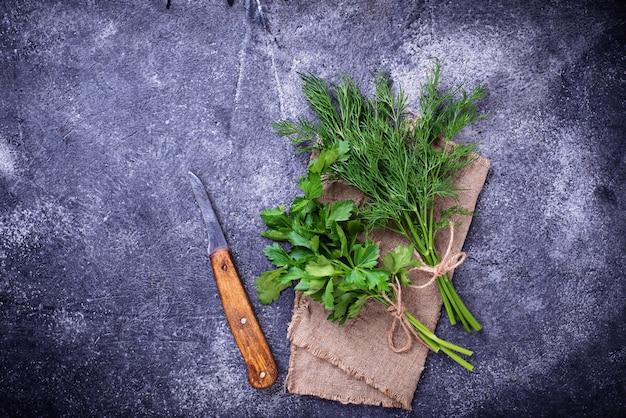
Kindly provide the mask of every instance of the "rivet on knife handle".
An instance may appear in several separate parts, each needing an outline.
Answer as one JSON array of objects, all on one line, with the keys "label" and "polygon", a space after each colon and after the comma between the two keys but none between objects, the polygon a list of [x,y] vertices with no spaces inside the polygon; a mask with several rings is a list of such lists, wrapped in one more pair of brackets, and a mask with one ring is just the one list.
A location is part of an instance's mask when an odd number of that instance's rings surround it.
[{"label": "rivet on knife handle", "polygon": [[227,249],[219,249],[212,252],[210,256],[218,290],[224,309],[225,314],[236,343],[242,354],[248,369],[248,381],[254,388],[261,389],[271,386],[276,380],[278,376],[277,368],[269,347],[245,291],[239,278],[229,252]]},{"label": "rivet on knife handle", "polygon": [[227,243],[218,221],[207,193],[199,178],[190,172],[189,175],[193,191],[202,213],[208,233],[209,242],[208,251],[214,273],[216,283],[225,314],[236,343],[240,350],[248,369],[248,379],[253,388],[262,389],[271,386],[277,379],[278,371],[270,349],[232,260]]}]

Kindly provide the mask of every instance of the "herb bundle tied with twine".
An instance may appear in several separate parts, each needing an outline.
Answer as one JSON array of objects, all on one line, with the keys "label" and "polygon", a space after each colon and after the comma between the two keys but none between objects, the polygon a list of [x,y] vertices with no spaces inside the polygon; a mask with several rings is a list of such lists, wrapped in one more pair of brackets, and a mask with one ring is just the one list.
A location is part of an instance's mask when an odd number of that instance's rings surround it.
[{"label": "herb bundle tied with twine", "polygon": [[[471,351],[439,339],[406,310],[402,300],[402,287],[424,288],[436,282],[451,324],[460,322],[468,332],[480,330],[481,326],[460,298],[447,274],[465,260],[465,252],[451,253],[455,225],[452,216],[456,214],[468,215],[470,211],[460,206],[450,206],[444,211],[435,211],[437,200],[455,200],[458,189],[453,185],[457,175],[474,162],[476,145],[472,144],[455,144],[450,141],[464,127],[485,117],[477,112],[476,103],[487,95],[480,84],[468,93],[460,86],[449,89],[440,89],[440,66],[438,62],[421,90],[419,114],[412,112],[402,89],[395,92],[388,77],[383,74],[376,75],[373,99],[365,97],[351,77],[343,77],[335,86],[312,74],[301,74],[304,96],[317,119],[282,120],[273,125],[277,133],[290,138],[294,144],[304,151],[314,150],[317,157],[311,161],[306,176],[299,181],[305,196],[297,198],[288,210],[283,207],[266,210],[262,216],[268,228],[263,236],[290,244],[287,250],[276,243],[264,251],[277,269],[263,273],[256,283],[261,302],[268,303],[276,299],[282,290],[297,282],[296,289],[322,303],[330,313],[328,319],[342,323],[357,316],[365,301],[372,298],[382,304],[393,317],[388,338],[389,347],[396,353],[411,349],[413,336],[434,351],[441,350],[470,371],[474,367],[458,354],[471,355]],[[362,192],[365,199],[358,207],[351,202],[321,204],[322,182],[342,181]],[[410,246],[399,246],[378,260],[380,248],[367,237],[377,228],[387,229],[403,236]],[[442,257],[435,248],[435,235],[444,228],[449,228],[450,244]],[[408,274],[415,269],[427,272],[432,279],[421,285],[412,284]],[[395,347],[394,334],[398,326],[409,338],[404,347]]]}]

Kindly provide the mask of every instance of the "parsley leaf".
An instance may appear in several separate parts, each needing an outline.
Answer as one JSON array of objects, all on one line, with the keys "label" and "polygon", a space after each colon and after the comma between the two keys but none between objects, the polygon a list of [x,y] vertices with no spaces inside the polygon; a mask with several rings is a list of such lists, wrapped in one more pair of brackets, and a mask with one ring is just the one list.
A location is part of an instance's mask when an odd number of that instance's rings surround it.
[{"label": "parsley leaf", "polygon": [[291,282],[287,283],[283,283],[277,279],[284,273],[285,269],[277,269],[264,272],[255,280],[255,283],[259,300],[264,304],[268,304],[278,299],[283,290],[291,286]]},{"label": "parsley leaf", "polygon": [[286,267],[293,264],[292,259],[278,243],[275,243],[270,246],[266,246],[264,249],[264,253],[269,260],[277,267]]}]

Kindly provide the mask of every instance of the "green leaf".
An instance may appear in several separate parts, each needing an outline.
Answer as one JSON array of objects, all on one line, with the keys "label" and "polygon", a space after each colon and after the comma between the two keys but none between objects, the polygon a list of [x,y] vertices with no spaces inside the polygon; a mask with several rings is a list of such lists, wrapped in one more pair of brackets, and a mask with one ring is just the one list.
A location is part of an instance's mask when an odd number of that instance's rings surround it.
[{"label": "green leaf", "polygon": [[326,310],[333,310],[334,308],[333,285],[333,281],[332,280],[328,280],[324,294],[322,297],[322,301]]},{"label": "green leaf", "polygon": [[399,281],[401,286],[406,286],[411,284],[411,282],[408,276],[408,271],[403,269],[401,269],[394,275]]},{"label": "green leaf", "polygon": [[333,311],[328,317],[329,320],[334,321],[339,321],[339,325],[343,325],[347,319],[348,309],[350,305],[354,303],[358,296],[357,292],[351,291],[348,292],[335,288],[334,297],[334,307]]},{"label": "green leaf", "polygon": [[348,319],[352,319],[358,316],[358,315],[362,309],[366,301],[369,299],[370,295],[366,294],[362,294],[357,298],[355,302],[351,304],[348,310],[348,316],[347,314]]},{"label": "green leaf", "polygon": [[336,161],[338,162],[342,162],[347,161],[350,157],[349,150],[350,152],[350,145],[348,141],[339,141],[337,144],[337,154]]},{"label": "green leaf", "polygon": [[274,241],[287,241],[288,239],[288,231],[279,230],[273,229],[269,229],[269,230],[261,232],[261,236],[270,239]]},{"label": "green leaf", "polygon": [[347,238],[345,233],[340,225],[341,224],[335,223],[333,226],[333,230],[337,236],[339,240],[341,252],[341,256],[344,257],[348,257],[349,254]]},{"label": "green leaf", "polygon": [[307,273],[315,277],[328,277],[334,275],[336,272],[335,268],[327,258],[323,256],[319,256],[317,260],[312,262],[308,263],[305,269]]},{"label": "green leaf", "polygon": [[367,290],[368,288],[366,281],[366,274],[359,269],[352,269],[345,277],[344,281],[346,285],[351,286],[358,289]]},{"label": "green leaf", "polygon": [[361,219],[356,218],[358,219],[353,219],[347,222],[347,231],[350,236],[352,236],[356,237],[357,235],[365,230],[364,226],[361,220]]},{"label": "green leaf", "polygon": [[309,248],[299,247],[293,247],[289,253],[292,259],[300,265],[300,264],[308,262],[315,254]]},{"label": "green leaf", "polygon": [[292,203],[291,207],[290,208],[290,213],[293,215],[298,213],[306,209],[311,205],[312,201],[309,199],[302,197],[296,197]]},{"label": "green leaf", "polygon": [[284,213],[284,208],[278,207],[270,209],[266,209],[260,214],[261,218],[269,229],[290,229],[292,223],[288,216]]},{"label": "green leaf", "polygon": [[350,144],[346,141],[339,141],[328,148],[322,149],[317,157],[313,160],[311,162],[309,166],[309,172],[321,175],[328,171],[329,167],[336,162],[341,162],[347,160],[349,157],[349,150]]},{"label": "green leaf", "polygon": [[310,162],[308,169],[309,173],[314,173],[320,175],[324,171],[325,167],[325,159],[324,154],[320,154]]},{"label": "green leaf", "polygon": [[280,120],[282,121],[274,122],[272,125],[277,135],[282,136],[286,136],[288,137],[297,133],[298,131],[295,122],[286,120]]},{"label": "green leaf", "polygon": [[365,274],[367,282],[367,286],[369,290],[376,289],[380,291],[385,291],[389,289],[389,286],[387,281],[389,277],[389,271],[382,269],[375,269],[371,270],[364,270],[363,273]]},{"label": "green leaf", "polygon": [[370,268],[374,267],[378,263],[378,259],[380,248],[372,243],[367,243],[365,244],[356,244],[353,248],[353,257],[354,263],[360,267],[365,268]]},{"label": "green leaf", "polygon": [[290,267],[289,270],[277,278],[278,281],[283,284],[287,284],[291,285],[291,282],[296,281],[294,280],[308,279],[310,278],[305,271],[298,267]]},{"label": "green leaf", "polygon": [[285,267],[293,264],[293,260],[278,243],[274,243],[270,246],[266,246],[263,251],[267,258],[277,267]]},{"label": "green leaf", "polygon": [[306,237],[293,230],[292,231],[288,233],[288,239],[290,243],[294,246],[299,246],[307,248],[311,248],[310,245],[309,238]]},{"label": "green leaf", "polygon": [[300,291],[304,291],[308,290],[311,284],[311,280],[309,279],[303,279],[299,281],[299,282],[294,288],[294,290]]},{"label": "green leaf", "polygon": [[302,290],[303,294],[312,296],[321,290],[325,289],[326,281],[328,280],[322,279],[312,279],[310,280],[301,280],[296,287],[293,288],[296,290]]},{"label": "green leaf", "polygon": [[304,192],[306,198],[310,200],[315,199],[322,196],[323,192],[322,183],[320,175],[321,174],[309,172],[307,176],[300,179],[299,184],[300,189]]},{"label": "green leaf", "polygon": [[331,204],[329,214],[326,220],[326,224],[327,228],[330,228],[333,222],[340,222],[349,220],[356,208],[355,203],[351,200],[342,200]]},{"label": "green leaf", "polygon": [[395,275],[402,269],[413,266],[417,267],[422,264],[417,260],[412,260],[413,254],[413,248],[410,246],[406,246],[400,245],[395,248],[386,254],[383,260],[384,266],[389,270],[392,275]]},{"label": "green leaf", "polygon": [[342,258],[342,252],[340,248],[336,248],[331,251],[330,250],[330,255],[331,255],[333,259],[337,259],[338,260]]},{"label": "green leaf", "polygon": [[269,304],[278,299],[283,290],[291,286],[291,282],[287,283],[282,283],[280,280],[280,276],[285,273],[285,269],[281,268],[279,269],[267,271],[261,274],[255,281],[256,289],[260,302],[264,304]]},{"label": "green leaf", "polygon": [[328,219],[330,215],[330,211],[331,205],[329,204],[325,204],[319,209],[318,214],[318,219],[324,231],[330,230],[330,225],[333,223],[328,221]]},{"label": "green leaf", "polygon": [[318,235],[314,235],[309,241],[309,247],[313,252],[317,252],[319,248],[320,238],[320,236]]}]

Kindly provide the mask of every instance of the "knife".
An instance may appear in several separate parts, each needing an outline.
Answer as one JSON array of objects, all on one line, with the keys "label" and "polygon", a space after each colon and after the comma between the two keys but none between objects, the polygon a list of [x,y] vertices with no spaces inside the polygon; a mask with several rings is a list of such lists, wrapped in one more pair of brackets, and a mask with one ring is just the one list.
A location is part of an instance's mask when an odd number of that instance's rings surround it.
[{"label": "knife", "polygon": [[264,389],[270,387],[276,380],[278,376],[278,371],[272,354],[235,267],[224,235],[206,190],[201,181],[195,174],[189,172],[192,189],[203,216],[208,233],[208,251],[218,291],[224,310],[225,315],[236,343],[248,368],[248,380],[251,386],[257,389]]}]

